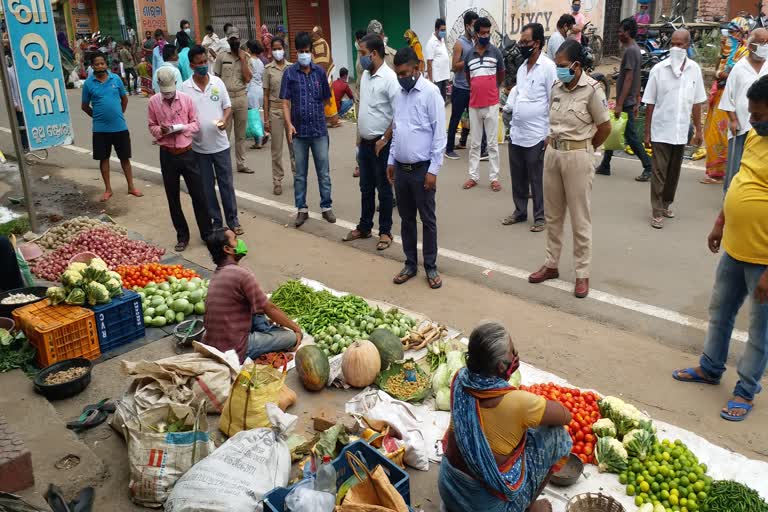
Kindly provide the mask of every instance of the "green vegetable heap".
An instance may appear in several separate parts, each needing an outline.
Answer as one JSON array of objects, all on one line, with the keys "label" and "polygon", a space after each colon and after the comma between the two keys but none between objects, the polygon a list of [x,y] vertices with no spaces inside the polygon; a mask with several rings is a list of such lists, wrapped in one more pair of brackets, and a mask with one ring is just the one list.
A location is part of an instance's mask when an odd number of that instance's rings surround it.
[{"label": "green vegetable heap", "polygon": [[134,288],[141,298],[144,315],[144,322],[146,326],[155,327],[162,327],[166,325],[181,322],[189,315],[196,314],[201,315],[205,313],[205,299],[207,295],[208,281],[200,278],[180,279],[170,276],[167,282],[157,284],[151,281],[145,288]]},{"label": "green vegetable heap", "polygon": [[768,512],[768,504],[760,498],[759,494],[754,490],[738,482],[726,480],[713,482],[704,505],[708,510],[708,512]]},{"label": "green vegetable heap", "polygon": [[368,307],[368,314],[356,316],[340,323],[328,326],[315,334],[315,340],[318,346],[326,356],[333,356],[344,352],[355,340],[368,339],[370,335],[375,329],[380,328],[388,330],[398,337],[405,336],[415,325],[415,320],[402,314],[399,310],[393,308],[386,312],[378,308],[372,311]]},{"label": "green vegetable heap", "polygon": [[109,270],[105,262],[100,258],[94,258],[88,264],[76,262],[70,264],[61,277],[62,287],[49,287],[46,294],[53,306],[62,303],[73,305],[83,305],[87,302],[91,306],[109,303],[111,299],[123,293],[121,276],[117,273]]}]

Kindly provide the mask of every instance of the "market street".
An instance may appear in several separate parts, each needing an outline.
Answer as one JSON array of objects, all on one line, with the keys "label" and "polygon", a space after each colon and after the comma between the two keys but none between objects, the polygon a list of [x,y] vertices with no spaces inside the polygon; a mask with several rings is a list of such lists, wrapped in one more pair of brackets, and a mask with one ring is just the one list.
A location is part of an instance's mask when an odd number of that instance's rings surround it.
[{"label": "market street", "polygon": [[[484,180],[473,191],[460,189],[466,177],[466,150],[459,161],[446,160],[439,179],[438,214],[440,265],[448,274],[465,276],[477,282],[538,302],[658,337],[659,342],[695,351],[702,342],[717,258],[706,249],[706,238],[719,209],[722,190],[717,186],[705,186],[697,183],[704,171],[693,170],[695,164],[686,160],[675,208],[677,217],[660,232],[649,227],[649,186],[632,180],[641,171],[637,159],[615,158],[612,177],[595,176],[593,206],[594,243],[592,285],[594,289],[587,301],[572,297],[572,264],[570,256],[570,240],[566,240],[560,280],[536,286],[527,283],[527,275],[538,268],[544,260],[544,233],[529,233],[528,225],[502,226],[500,220],[511,213],[512,205],[506,144],[500,146],[503,191],[494,194]],[[354,124],[348,121],[340,128],[330,131],[334,210],[340,221],[333,227],[322,221],[309,222],[301,229],[341,243],[340,239],[356,223],[359,213],[358,180],[351,176],[354,165]],[[293,213],[293,187],[287,179],[283,196],[272,196],[269,149],[248,150],[248,164],[257,174],[234,176],[240,207],[285,224]],[[160,185],[158,153],[146,128],[146,98],[131,96],[126,116],[132,135],[134,172]],[[48,161],[58,166],[91,168],[98,177],[97,164],[90,158],[91,120],[79,110],[80,90],[69,90],[68,95],[73,114],[76,147],[51,149]],[[310,168],[308,201],[311,210],[319,212],[316,178]],[[378,255],[402,260],[401,246],[397,245]],[[391,275],[383,273],[368,277],[390,287]],[[374,254],[375,244],[366,240],[351,243]],[[7,153],[11,150],[9,133],[3,129],[0,138]],[[117,165],[113,163],[113,181],[123,187]],[[746,315],[744,310],[736,327],[744,329]],[[743,343],[735,343],[734,357],[740,354]],[[735,338],[743,341],[746,334],[737,331]],[[398,218],[395,214],[395,234],[399,234]],[[483,163],[480,173],[487,172],[487,163]]]}]

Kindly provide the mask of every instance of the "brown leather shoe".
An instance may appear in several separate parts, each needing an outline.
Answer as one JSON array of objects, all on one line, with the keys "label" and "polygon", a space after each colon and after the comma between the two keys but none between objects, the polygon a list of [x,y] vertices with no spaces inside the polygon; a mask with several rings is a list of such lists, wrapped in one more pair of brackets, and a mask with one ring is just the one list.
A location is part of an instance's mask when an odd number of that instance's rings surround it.
[{"label": "brown leather shoe", "polygon": [[528,279],[530,283],[537,284],[551,279],[555,279],[559,278],[559,272],[557,268],[550,268],[546,266],[542,266],[538,271],[531,274]]},{"label": "brown leather shoe", "polygon": [[575,283],[574,294],[577,298],[584,298],[588,296],[589,290],[589,278],[577,278]]}]

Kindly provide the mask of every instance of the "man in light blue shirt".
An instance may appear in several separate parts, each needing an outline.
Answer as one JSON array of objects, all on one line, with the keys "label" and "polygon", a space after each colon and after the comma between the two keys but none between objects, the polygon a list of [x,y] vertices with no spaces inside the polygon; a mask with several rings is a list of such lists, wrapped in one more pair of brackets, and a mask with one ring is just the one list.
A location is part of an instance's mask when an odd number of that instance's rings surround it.
[{"label": "man in light blue shirt", "polygon": [[435,199],[437,175],[443,163],[443,155],[447,141],[444,104],[439,88],[419,73],[419,59],[411,47],[399,49],[394,59],[395,69],[401,89],[395,99],[392,140],[388,159],[387,176],[390,182],[394,184],[401,221],[401,236],[406,260],[404,268],[393,279],[394,284],[403,284],[417,274],[418,259],[417,250],[417,228],[416,217],[417,211],[423,225],[423,252],[424,266],[430,287],[435,290],[443,285],[436,266],[437,248],[437,233],[435,209]]},{"label": "man in light blue shirt", "polygon": [[[167,68],[171,69],[176,77],[176,90],[181,92],[183,81],[182,75],[179,69],[179,59],[176,46],[168,43],[164,46],[162,53],[163,61],[157,70]],[[153,82],[153,89],[157,94],[160,90],[157,79],[157,72],[152,73],[154,77]]]}]

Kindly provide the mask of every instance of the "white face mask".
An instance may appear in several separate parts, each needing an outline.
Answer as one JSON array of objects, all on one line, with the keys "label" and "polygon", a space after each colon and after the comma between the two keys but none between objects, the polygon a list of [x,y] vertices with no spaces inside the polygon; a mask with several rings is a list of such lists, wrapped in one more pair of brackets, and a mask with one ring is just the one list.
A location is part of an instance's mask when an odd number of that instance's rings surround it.
[{"label": "white face mask", "polygon": [[752,43],[755,48],[752,52],[753,56],[760,60],[765,60],[768,56],[768,44],[764,44],[760,45]]},{"label": "white face mask", "polygon": [[188,35],[192,34],[191,33],[191,28],[185,28],[183,31]]},{"label": "white face mask", "polygon": [[687,56],[687,50],[680,48],[676,47],[672,47],[670,50],[669,56],[672,67],[675,74],[679,76],[680,72],[680,69],[684,62]]},{"label": "white face mask", "polygon": [[280,49],[276,50],[273,50],[272,53],[273,56],[276,61],[282,61],[284,58],[284,50]]}]

